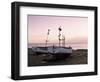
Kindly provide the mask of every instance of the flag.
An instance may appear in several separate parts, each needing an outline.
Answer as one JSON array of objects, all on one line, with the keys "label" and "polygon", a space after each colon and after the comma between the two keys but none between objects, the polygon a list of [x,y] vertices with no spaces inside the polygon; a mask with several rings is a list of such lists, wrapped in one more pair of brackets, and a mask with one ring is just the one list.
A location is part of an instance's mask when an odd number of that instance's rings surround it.
[{"label": "flag", "polygon": [[61,31],[62,30],[59,26],[58,30]]},{"label": "flag", "polygon": [[48,33],[47,33],[49,36],[50,29],[48,29]]}]

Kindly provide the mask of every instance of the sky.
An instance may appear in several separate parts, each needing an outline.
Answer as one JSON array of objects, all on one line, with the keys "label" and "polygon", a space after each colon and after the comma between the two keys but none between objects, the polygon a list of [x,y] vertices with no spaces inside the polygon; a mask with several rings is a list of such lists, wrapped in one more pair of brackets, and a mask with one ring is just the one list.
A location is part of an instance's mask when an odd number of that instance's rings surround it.
[{"label": "sky", "polygon": [[61,25],[62,32],[61,30],[61,34],[65,36],[65,40],[67,44],[79,44],[77,45],[81,44],[86,46],[84,47],[87,47],[88,39],[88,19],[87,17],[83,17],[67,16],[51,16],[35,15],[28,15],[27,19],[28,23],[28,44],[33,43],[45,43],[48,30],[49,28],[50,30],[50,32],[48,38],[49,42],[47,43],[58,43],[58,35],[59,31],[58,29]]}]

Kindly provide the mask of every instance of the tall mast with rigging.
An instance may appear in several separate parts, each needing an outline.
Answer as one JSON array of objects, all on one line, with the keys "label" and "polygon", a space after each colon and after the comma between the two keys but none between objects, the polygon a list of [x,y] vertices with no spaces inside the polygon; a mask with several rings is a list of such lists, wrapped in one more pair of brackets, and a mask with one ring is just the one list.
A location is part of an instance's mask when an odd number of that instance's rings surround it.
[{"label": "tall mast with rigging", "polygon": [[58,38],[59,40],[59,48],[61,45],[61,29],[62,31],[61,26],[58,28],[59,32]]},{"label": "tall mast with rigging", "polygon": [[46,40],[45,46],[47,46],[48,41],[48,37],[50,32],[50,29],[48,29]]},{"label": "tall mast with rigging", "polygon": [[62,46],[65,47],[65,37],[66,36],[62,35]]}]

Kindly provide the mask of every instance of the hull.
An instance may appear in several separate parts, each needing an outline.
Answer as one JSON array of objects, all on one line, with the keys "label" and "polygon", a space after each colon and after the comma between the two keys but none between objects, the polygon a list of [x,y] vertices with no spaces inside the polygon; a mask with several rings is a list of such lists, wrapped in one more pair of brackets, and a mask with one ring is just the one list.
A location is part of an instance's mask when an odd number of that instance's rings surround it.
[{"label": "hull", "polygon": [[72,48],[68,47],[60,47],[54,46],[56,47],[52,46],[48,46],[50,47],[39,47],[33,48],[33,52],[37,55],[40,55],[45,54],[46,55],[47,54],[52,55],[52,60],[63,60],[67,58],[71,55],[72,51]]},{"label": "hull", "polygon": [[66,54],[64,53],[60,54],[53,54],[53,58],[56,60],[64,60],[70,56],[72,54],[68,53]]}]

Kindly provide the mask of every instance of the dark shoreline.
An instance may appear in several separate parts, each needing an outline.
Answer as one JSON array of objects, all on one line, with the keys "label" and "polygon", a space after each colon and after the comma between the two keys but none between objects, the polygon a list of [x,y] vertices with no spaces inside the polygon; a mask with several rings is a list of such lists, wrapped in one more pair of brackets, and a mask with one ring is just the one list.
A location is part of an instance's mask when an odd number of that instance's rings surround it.
[{"label": "dark shoreline", "polygon": [[87,63],[88,59],[88,50],[86,49],[81,49],[73,50],[73,52],[69,57],[64,60],[61,60],[57,61],[59,60],[55,61],[57,60],[53,61],[44,61],[44,59],[49,60],[47,59],[52,59],[52,56],[50,55],[45,54],[41,55],[37,55],[32,52],[30,47],[29,49],[28,47],[28,53],[31,53],[29,54],[28,55],[28,65],[29,67],[34,66],[48,66],[52,65],[50,66],[59,65],[76,65],[87,64],[88,62]]}]

